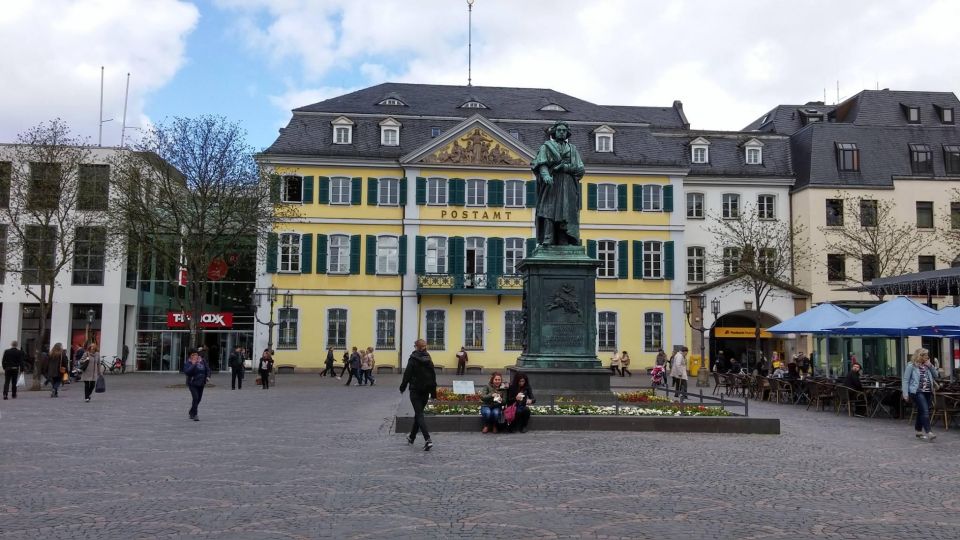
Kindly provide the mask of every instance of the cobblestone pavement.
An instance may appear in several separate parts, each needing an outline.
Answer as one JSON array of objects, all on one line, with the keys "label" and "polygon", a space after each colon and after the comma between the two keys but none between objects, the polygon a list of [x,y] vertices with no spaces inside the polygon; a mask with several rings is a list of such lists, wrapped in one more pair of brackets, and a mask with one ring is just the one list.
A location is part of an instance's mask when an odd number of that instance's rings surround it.
[{"label": "cobblestone pavement", "polygon": [[[242,391],[230,391],[227,376],[218,375],[204,397],[199,422],[188,421],[189,394],[185,388],[167,388],[183,379],[174,375],[107,376],[108,391],[83,404],[81,385],[71,385],[54,400],[45,392],[22,392],[17,400],[0,402],[0,539],[15,538],[454,538],[960,538],[960,430],[942,431],[934,444],[918,442],[905,422],[849,418],[782,405],[753,404],[751,415],[781,417],[782,436],[745,436],[638,433],[557,433],[532,431],[524,435],[436,434],[432,453],[410,446],[390,429],[398,394],[398,375],[381,375],[375,387],[345,388],[343,382],[311,375],[280,376],[279,385],[266,392],[249,383]],[[642,377],[615,382],[640,385]]]}]

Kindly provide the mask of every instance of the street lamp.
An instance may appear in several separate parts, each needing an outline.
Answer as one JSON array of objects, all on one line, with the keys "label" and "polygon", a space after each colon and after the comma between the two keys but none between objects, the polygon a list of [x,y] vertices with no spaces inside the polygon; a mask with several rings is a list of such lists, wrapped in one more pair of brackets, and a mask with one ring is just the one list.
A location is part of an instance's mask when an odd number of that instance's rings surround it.
[{"label": "street lamp", "polygon": [[[255,321],[268,327],[268,341],[267,348],[273,352],[273,345],[274,327],[278,324],[274,320],[274,306],[277,300],[278,292],[276,286],[272,285],[265,291],[254,291],[252,295],[253,307],[259,308],[264,298],[269,301],[270,309],[270,316],[268,322],[260,321],[255,309],[254,315]],[[288,290],[283,296],[283,304],[284,308],[290,308],[293,304],[293,296]]]},{"label": "street lamp", "polygon": [[86,329],[86,339],[85,346],[91,342],[91,335],[92,325],[96,317],[96,311],[91,308],[86,313],[86,318],[87,322]]},{"label": "street lamp", "polygon": [[[704,309],[707,297],[703,294],[688,297],[684,302],[684,312],[686,316],[686,320],[691,329],[700,333],[700,362],[697,379],[697,387],[709,387],[709,373],[705,368],[705,344],[704,333],[706,329],[703,318]],[[699,313],[698,325],[695,325],[691,318],[693,311],[692,299],[697,299],[697,309]],[[720,303],[717,297],[711,303],[711,311],[716,319],[720,309]]]}]

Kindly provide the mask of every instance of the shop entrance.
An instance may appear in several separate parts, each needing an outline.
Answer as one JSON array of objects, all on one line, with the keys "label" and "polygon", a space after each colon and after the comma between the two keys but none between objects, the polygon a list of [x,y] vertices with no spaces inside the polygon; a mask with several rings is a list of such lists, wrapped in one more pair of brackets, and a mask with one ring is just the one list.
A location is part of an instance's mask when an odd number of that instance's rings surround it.
[{"label": "shop entrance", "polygon": [[230,355],[237,346],[242,347],[246,349],[246,359],[251,359],[253,354],[252,350],[253,336],[251,332],[206,332],[204,335],[204,344],[210,351],[208,357],[212,369],[216,371],[229,371],[228,360]]},{"label": "shop entrance", "polygon": [[[736,358],[744,368],[755,362],[755,313],[751,311],[741,311],[723,315],[718,318],[710,332],[710,350],[716,352],[723,351],[725,357],[729,359]],[[771,363],[775,352],[780,359],[789,352],[785,350],[785,341],[777,336],[767,333],[765,329],[780,322],[777,318],[762,312],[760,324],[761,330],[760,351]]]}]

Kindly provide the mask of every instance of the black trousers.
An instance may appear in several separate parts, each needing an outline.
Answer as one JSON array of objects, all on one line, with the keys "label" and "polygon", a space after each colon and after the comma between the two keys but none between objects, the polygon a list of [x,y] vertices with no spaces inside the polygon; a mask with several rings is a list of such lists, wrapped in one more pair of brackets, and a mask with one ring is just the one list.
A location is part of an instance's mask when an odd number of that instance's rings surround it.
[{"label": "black trousers", "polygon": [[234,368],[231,373],[231,388],[242,388],[242,383],[244,376],[244,372],[242,368],[238,369]]},{"label": "black trousers", "polygon": [[360,370],[358,369],[350,369],[350,373],[347,381],[345,385],[350,385],[351,381],[355,379],[359,385],[361,383]]},{"label": "black trousers", "polygon": [[269,389],[269,382],[270,372],[266,370],[258,370],[260,375],[261,381],[261,385],[263,389]]},{"label": "black trousers", "polygon": [[525,406],[523,407],[518,407],[516,411],[516,415],[513,423],[511,423],[508,429],[512,432],[516,429],[524,430],[529,422],[531,415],[529,407]]},{"label": "black trousers", "polygon": [[411,432],[409,438],[415,439],[419,430],[426,442],[430,440],[430,435],[424,417],[424,409],[429,400],[429,393],[417,392],[410,389],[410,400],[414,410],[414,417]]},{"label": "black trousers", "polygon": [[15,399],[17,395],[17,389],[16,385],[19,374],[19,370],[14,368],[15,369],[4,369],[4,376],[3,395],[5,398],[8,394],[8,389],[12,387],[12,395]]},{"label": "black trousers", "polygon": [[339,375],[341,378],[348,369],[349,364],[344,364]]},{"label": "black trousers", "polygon": [[95,381],[84,381],[84,398],[89,399],[94,391],[96,383]]},{"label": "black trousers", "polygon": [[687,380],[678,377],[674,377],[673,381],[675,389],[675,393],[674,397],[678,397],[682,394],[685,399],[687,395]]},{"label": "black trousers", "polygon": [[332,364],[328,364],[320,374],[320,376],[325,376],[329,371],[329,373],[331,377],[336,376],[335,368]]},{"label": "black trousers", "polygon": [[202,399],[204,388],[204,386],[198,386],[188,385],[191,395],[192,399],[192,403],[189,412],[189,416],[192,418],[198,415],[198,407]]}]

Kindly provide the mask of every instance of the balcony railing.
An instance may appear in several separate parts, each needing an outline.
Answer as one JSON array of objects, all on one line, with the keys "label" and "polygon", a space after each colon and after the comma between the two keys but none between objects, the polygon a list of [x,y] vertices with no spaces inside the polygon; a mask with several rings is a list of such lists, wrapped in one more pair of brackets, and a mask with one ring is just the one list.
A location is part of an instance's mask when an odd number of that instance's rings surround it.
[{"label": "balcony railing", "polygon": [[455,292],[479,294],[486,292],[493,294],[521,294],[523,286],[522,276],[515,274],[463,273],[465,274],[422,274],[417,276],[417,290],[423,294],[447,294]]}]

